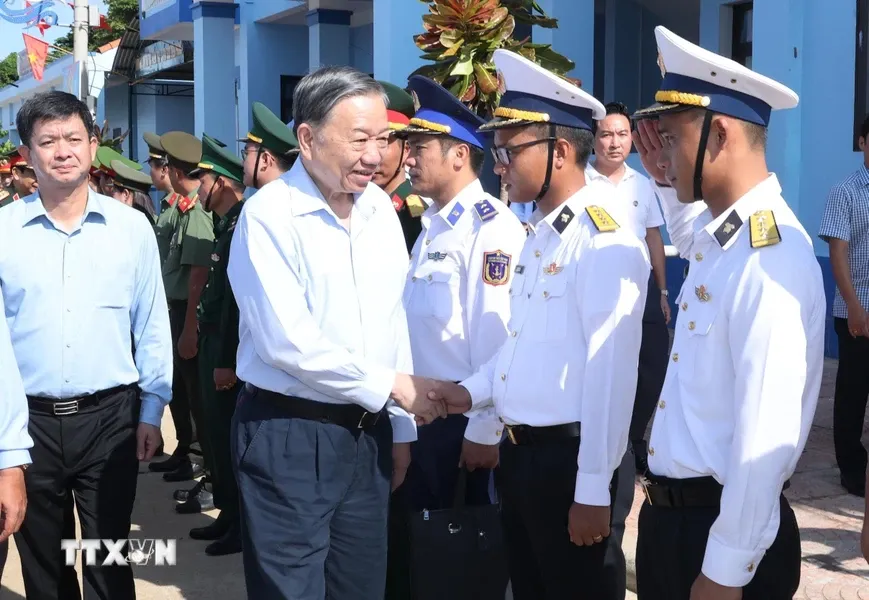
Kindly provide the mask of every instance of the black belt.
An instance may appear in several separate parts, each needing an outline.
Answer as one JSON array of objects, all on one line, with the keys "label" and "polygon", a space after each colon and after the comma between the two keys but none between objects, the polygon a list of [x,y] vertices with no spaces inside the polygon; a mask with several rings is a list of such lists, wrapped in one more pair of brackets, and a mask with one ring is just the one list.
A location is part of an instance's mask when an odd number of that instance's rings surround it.
[{"label": "black belt", "polygon": [[580,437],[581,425],[579,422],[568,423],[568,424],[540,427],[536,427],[525,425],[504,425],[507,431],[508,439],[515,445],[526,445]]},{"label": "black belt", "polygon": [[33,396],[27,396],[29,409],[37,413],[58,416],[67,416],[75,414],[86,408],[93,406],[117,394],[134,388],[136,384],[126,384],[91,394],[63,400]]},{"label": "black belt", "polygon": [[[723,486],[712,477],[706,477],[682,479],[675,479],[663,477],[649,476],[652,478],[644,477],[641,481],[646,499],[649,504],[657,507],[674,508],[719,508]],[[783,490],[790,488],[790,482],[788,479],[783,486]]]},{"label": "black belt", "polygon": [[261,398],[273,403],[290,417],[335,424],[350,430],[368,430],[374,427],[384,411],[373,413],[356,404],[335,404],[315,401],[299,397],[283,395],[275,392],[258,388],[250,384],[245,384],[249,393],[255,392],[257,400]]}]

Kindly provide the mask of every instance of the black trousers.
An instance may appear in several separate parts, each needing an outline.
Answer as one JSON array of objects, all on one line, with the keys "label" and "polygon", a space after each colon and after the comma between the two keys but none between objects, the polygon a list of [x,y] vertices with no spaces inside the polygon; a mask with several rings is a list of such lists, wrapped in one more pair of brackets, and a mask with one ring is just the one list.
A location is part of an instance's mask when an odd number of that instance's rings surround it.
[{"label": "black trousers", "polygon": [[[623,597],[625,592],[625,563],[620,544],[612,535],[593,546],[578,546],[569,541],[568,514],[573,503],[576,480],[579,438],[519,446],[506,442],[501,447],[499,485],[513,596],[515,600],[610,600]],[[619,479],[614,475],[611,487],[612,498],[618,495]]]},{"label": "black trousers", "polygon": [[857,484],[864,482],[867,466],[867,452],[861,441],[869,391],[869,339],[862,337],[853,338],[849,333],[846,319],[834,318],[834,329],[838,337],[839,361],[835,386],[834,405],[834,443],[837,462],[843,478]]},{"label": "black trousers", "polygon": [[[78,600],[81,596],[74,567],[66,567],[60,539],[75,537],[70,495],[74,494],[83,538],[120,540],[129,538],[132,511],[136,493],[138,462],[136,454],[136,431],[139,421],[140,402],[135,388],[109,396],[97,405],[68,416],[54,416],[30,411],[29,432],[33,439],[32,464],[24,473],[29,506],[22,527],[15,537],[21,560],[26,597],[30,600]],[[135,598],[133,574],[129,566],[88,567],[84,566],[84,599],[123,600]],[[106,557],[102,550],[97,557],[100,562]]]},{"label": "black trousers", "polygon": [[174,364],[173,379],[173,397],[169,405],[170,411],[176,431],[177,445],[176,453],[187,454],[192,443],[197,440],[197,433],[202,430],[201,425],[202,421],[198,364],[198,356],[188,360],[181,359],[178,353],[178,342],[184,327],[186,317],[187,301],[170,301],[169,306],[170,325],[173,349]]},{"label": "black trousers", "polygon": [[[459,473],[458,466],[468,418],[463,415],[451,415],[446,418],[437,420],[418,429],[418,439],[411,447],[412,459],[404,483],[391,496],[389,512],[389,540],[386,600],[408,600],[411,594],[410,567],[410,515],[425,510],[438,510],[451,507],[455,499],[455,490]],[[468,474],[465,500],[468,505],[477,506],[492,504],[489,494],[490,469],[479,469]]]},{"label": "black trousers", "polygon": [[[719,512],[718,508],[669,508],[653,506],[645,502],[639,516],[637,555],[637,591],[639,600],[689,600],[691,587],[701,572],[709,531]],[[798,590],[800,578],[801,554],[799,531],[795,516],[783,494],[780,498],[780,524],[777,536],[759,564],[749,585],[743,588],[743,600],[791,600]]]},{"label": "black trousers", "polygon": [[264,400],[246,387],[241,392],[233,420],[234,460],[241,502],[243,559],[248,597],[255,600],[375,600],[383,598],[385,587],[387,540],[387,517],[392,467],[392,427],[385,413],[370,430],[350,430],[335,424],[289,417],[287,411],[277,403]]}]

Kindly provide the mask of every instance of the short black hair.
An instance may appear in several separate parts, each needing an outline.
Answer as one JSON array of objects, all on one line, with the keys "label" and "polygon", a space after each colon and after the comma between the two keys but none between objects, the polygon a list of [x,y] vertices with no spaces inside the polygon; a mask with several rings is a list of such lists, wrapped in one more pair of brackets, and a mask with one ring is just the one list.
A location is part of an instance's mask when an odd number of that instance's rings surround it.
[{"label": "short black hair", "polygon": [[22,144],[29,147],[35,126],[42,121],[50,121],[78,116],[83,123],[88,134],[93,136],[94,128],[93,118],[87,106],[73,95],[62,91],[49,91],[36,94],[24,102],[17,115],[16,126]]},{"label": "short black hair", "polygon": [[[625,104],[620,102],[610,102],[605,105],[606,114],[607,116],[615,114],[623,116],[628,120],[629,128],[633,129],[633,123],[630,112]],[[598,121],[593,119],[593,133],[596,134],[598,126]]]},{"label": "short black hair", "polygon": [[752,148],[765,150],[767,146],[768,131],[765,126],[745,121],[744,124],[744,128],[747,139]]},{"label": "short black hair", "polygon": [[451,148],[459,144],[465,144],[469,147],[470,153],[470,163],[473,172],[479,177],[482,172],[486,156],[484,150],[461,140],[448,136],[437,136],[441,146],[441,150],[444,158]]},{"label": "short black hair", "polygon": [[270,153],[274,158],[280,171],[284,173],[288,172],[292,167],[298,156],[298,152],[294,152],[290,154],[283,154],[283,155],[270,151]]},{"label": "short black hair", "polygon": [[860,137],[866,140],[869,135],[869,115],[867,115],[862,124],[860,132]]},{"label": "short black hair", "polygon": [[[587,129],[570,127],[561,125],[555,125],[555,137],[558,139],[564,139],[573,147],[576,155],[576,164],[584,168],[587,164],[594,146],[594,134]],[[542,138],[550,136],[550,125],[545,123],[534,126],[538,134]]]}]

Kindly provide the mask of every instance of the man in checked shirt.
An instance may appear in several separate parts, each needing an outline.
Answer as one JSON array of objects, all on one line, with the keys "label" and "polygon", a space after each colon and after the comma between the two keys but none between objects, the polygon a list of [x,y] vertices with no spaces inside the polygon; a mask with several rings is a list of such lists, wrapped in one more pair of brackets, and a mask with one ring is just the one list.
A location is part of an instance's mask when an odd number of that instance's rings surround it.
[{"label": "man in checked shirt", "polygon": [[857,170],[831,189],[818,236],[829,244],[830,260],[836,284],[836,289],[833,307],[834,328],[838,337],[839,359],[834,400],[834,443],[841,484],[851,495],[863,496],[866,482],[867,452],[861,443],[861,439],[869,389],[869,378],[865,377],[866,367],[869,362],[869,270],[865,269],[869,260],[869,159],[869,117],[863,122],[858,142],[865,161]]}]

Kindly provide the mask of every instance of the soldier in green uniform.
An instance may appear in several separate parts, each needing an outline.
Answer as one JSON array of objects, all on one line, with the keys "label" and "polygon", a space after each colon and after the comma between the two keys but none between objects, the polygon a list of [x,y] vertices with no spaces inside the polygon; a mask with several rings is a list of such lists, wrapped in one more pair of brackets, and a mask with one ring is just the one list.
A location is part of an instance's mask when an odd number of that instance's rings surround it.
[{"label": "soldier in green uniform", "polygon": [[386,153],[372,181],[386,192],[390,197],[399,217],[409,253],[421,231],[421,223],[420,218],[426,207],[419,196],[412,194],[411,182],[407,179],[404,166],[410,149],[403,137],[397,134],[408,126],[410,118],[415,114],[414,101],[410,94],[389,82],[379,81],[389,99],[387,110],[389,125],[392,132]]},{"label": "soldier in green uniform", "polygon": [[158,248],[160,253],[161,264],[165,263],[169,248],[169,244],[179,218],[179,213],[175,208],[179,196],[174,190],[169,176],[168,157],[160,142],[160,136],[152,132],[144,132],[143,138],[149,148],[147,162],[150,172],[150,178],[153,186],[164,195],[160,201],[160,209],[155,228],[157,235]]},{"label": "soldier in green uniform", "polygon": [[211,465],[210,475],[212,483],[214,504],[220,511],[218,518],[207,526],[190,530],[190,538],[213,541],[205,549],[206,554],[216,556],[241,552],[240,520],[238,490],[231,461],[231,423],[238,394],[243,383],[238,380],[235,373],[239,326],[239,313],[227,274],[230,247],[236,222],[241,211],[244,191],[242,161],[208,136],[203,136],[203,152],[197,173],[204,198],[204,207],[220,217],[216,232],[216,242],[211,258],[210,275],[199,306],[199,368],[205,430],[199,437],[208,436],[206,463]]},{"label": "soldier in green uniform", "polygon": [[[177,391],[170,405],[178,443],[176,449],[170,459],[150,465],[152,470],[163,471],[165,481],[187,481],[205,472],[201,467],[192,464],[188,455],[194,440],[194,423],[198,432],[203,431],[197,360],[198,344],[197,317],[196,310],[209,273],[214,237],[212,215],[202,207],[198,197],[199,181],[190,174],[197,169],[202,153],[202,145],[199,139],[185,132],[174,131],[162,135],[159,142],[167,155],[169,171],[173,189],[181,195],[176,204],[178,220],[170,240],[167,256],[163,266],[164,287],[167,295],[175,356],[175,377],[181,381],[172,387]],[[200,487],[193,497],[199,497],[203,508],[210,509],[211,494]],[[199,439],[201,447],[207,443],[206,435]]]},{"label": "soldier in green uniform", "polygon": [[98,168],[101,174],[100,185],[100,193],[110,197],[113,196],[113,184],[115,173],[111,166],[112,161],[117,160],[134,170],[142,170],[141,165],[127,158],[112,148],[107,146],[99,146],[95,155],[98,162]]},{"label": "soldier in green uniform", "polygon": [[292,130],[262,103],[254,102],[252,108],[252,126],[246,137],[237,141],[246,142],[243,150],[244,178],[243,182],[246,186],[258,189],[275,180],[290,169],[298,155],[298,142]]},{"label": "soldier in green uniform", "polygon": [[143,213],[153,228],[156,218],[152,201],[149,195],[151,187],[151,180],[149,176],[142,172],[131,168],[121,161],[115,160],[109,165],[114,174],[113,198]]},{"label": "soldier in green uniform", "polygon": [[7,155],[7,160],[9,161],[10,173],[12,180],[11,192],[13,201],[35,193],[38,187],[36,175],[34,170],[20,154],[16,149]]},{"label": "soldier in green uniform", "polygon": [[0,153],[0,208],[12,202],[15,192],[12,186],[12,179],[10,162],[7,154]]}]

